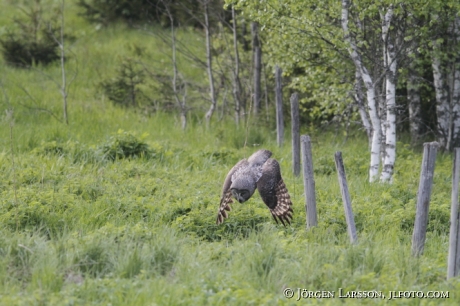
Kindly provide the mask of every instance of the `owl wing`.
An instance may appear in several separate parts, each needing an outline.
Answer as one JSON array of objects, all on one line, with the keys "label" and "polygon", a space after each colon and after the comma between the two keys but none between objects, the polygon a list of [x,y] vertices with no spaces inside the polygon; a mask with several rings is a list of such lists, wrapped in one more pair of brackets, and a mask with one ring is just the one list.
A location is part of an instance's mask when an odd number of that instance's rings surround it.
[{"label": "owl wing", "polygon": [[291,199],[287,189],[282,178],[279,163],[274,159],[269,158],[262,168],[262,175],[257,183],[257,187],[260,195],[264,202],[268,207],[277,224],[279,219],[283,225],[286,226],[285,221],[290,224],[293,212]]},{"label": "owl wing", "polygon": [[227,175],[223,185],[222,193],[216,221],[216,225],[223,223],[224,219],[228,217],[227,211],[231,211],[230,203],[233,203],[232,195],[230,187],[232,183],[232,178],[234,174],[249,165],[248,160],[244,159],[238,162],[230,171]]}]

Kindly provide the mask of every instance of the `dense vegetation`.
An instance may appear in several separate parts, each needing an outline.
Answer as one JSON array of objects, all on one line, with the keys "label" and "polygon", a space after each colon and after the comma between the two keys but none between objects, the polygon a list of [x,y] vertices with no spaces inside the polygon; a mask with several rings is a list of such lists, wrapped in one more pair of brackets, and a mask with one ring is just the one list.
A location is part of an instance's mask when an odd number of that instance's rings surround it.
[{"label": "dense vegetation", "polygon": [[[160,39],[123,26],[96,29],[76,14],[68,14],[69,28],[79,37],[73,44],[68,66],[69,75],[77,72],[69,91],[69,125],[61,122],[62,99],[54,81],[61,79],[59,64],[45,67],[38,65],[23,71],[0,63],[1,110],[0,141],[0,305],[288,305],[302,303],[346,304],[383,302],[408,305],[433,304],[459,305],[460,282],[458,278],[445,281],[450,206],[451,156],[446,153],[438,155],[425,253],[419,259],[410,256],[410,245],[415,209],[421,154],[402,142],[398,143],[398,157],[393,184],[370,184],[367,177],[368,163],[367,138],[363,132],[352,129],[346,138],[335,131],[319,131],[303,126],[303,132],[312,136],[319,227],[306,231],[302,178],[292,176],[291,153],[289,145],[277,148],[273,120],[251,116],[238,129],[230,118],[214,118],[209,129],[203,123],[204,108],[200,103],[188,114],[189,126],[183,131],[176,113],[162,110],[126,109],[109,102],[100,86],[101,80],[111,78],[125,57],[133,58],[141,50],[147,59],[145,63],[165,73],[169,72],[168,46]],[[220,226],[214,225],[223,179],[234,163],[261,147],[272,150],[280,162],[285,180],[292,197],[295,211],[293,224],[285,228],[275,223],[258,195],[243,205],[235,204],[229,218]],[[336,150],[343,152],[358,232],[358,245],[349,244],[333,158]],[[358,300],[337,298],[339,287],[345,290],[378,290],[387,296],[390,290],[450,291],[449,299]],[[284,288],[336,291],[335,299],[294,301],[283,296]],[[182,56],[179,61],[183,75],[200,80],[205,78],[201,71]],[[199,51],[203,37],[190,30],[181,30],[178,35]],[[0,25],[8,24],[15,7],[0,11]],[[141,87],[147,98],[155,95],[155,88]],[[273,118],[273,109],[269,107],[269,119]]]}]

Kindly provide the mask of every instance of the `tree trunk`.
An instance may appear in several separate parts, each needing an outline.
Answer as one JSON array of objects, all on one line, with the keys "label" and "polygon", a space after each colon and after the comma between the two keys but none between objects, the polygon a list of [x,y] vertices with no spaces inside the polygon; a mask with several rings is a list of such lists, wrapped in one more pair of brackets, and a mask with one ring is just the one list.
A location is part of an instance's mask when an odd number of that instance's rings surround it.
[{"label": "tree trunk", "polygon": [[450,109],[449,100],[449,94],[447,78],[445,71],[442,65],[441,60],[440,47],[438,42],[434,38],[433,42],[432,63],[436,101],[437,129],[437,140],[443,150],[448,149],[448,141],[450,121],[450,117],[449,113]]},{"label": "tree trunk", "polygon": [[205,0],[204,5],[205,28],[206,42],[206,49],[207,71],[209,80],[210,92],[211,103],[210,107],[205,116],[206,122],[206,126],[209,127],[210,121],[213,114],[216,108],[217,101],[216,100],[216,95],[215,91],[212,64],[211,39],[210,32],[209,17],[208,8],[208,4]]},{"label": "tree trunk", "polygon": [[259,112],[261,107],[261,66],[261,59],[262,55],[261,50],[260,43],[258,35],[258,25],[256,22],[252,22],[251,25],[252,42],[253,48],[253,64],[254,92],[253,96],[254,106],[253,111],[256,116]]},{"label": "tree trunk", "polygon": [[[420,79],[417,64],[418,57],[418,53],[414,53],[415,57],[409,64],[408,74],[407,89],[407,93],[409,116],[410,132],[412,146],[418,143],[420,139],[422,133],[421,116],[421,107],[420,84]],[[416,45],[414,49],[418,48]]]},{"label": "tree trunk", "polygon": [[62,0],[61,5],[61,21],[60,36],[60,40],[58,44],[60,51],[61,73],[62,80],[61,89],[61,93],[63,100],[63,116],[65,124],[69,125],[68,116],[68,107],[67,98],[68,94],[67,89],[67,83],[65,65],[65,56],[64,33],[64,24],[65,26],[64,20],[65,0]]},{"label": "tree trunk", "polygon": [[375,86],[369,73],[365,66],[363,64],[355,42],[350,35],[348,27],[348,19],[350,0],[342,0],[342,14],[341,22],[345,41],[349,44],[350,48],[349,50],[351,58],[360,74],[366,88],[368,110],[373,130],[371,145],[371,156],[369,172],[369,181],[372,182],[378,178],[378,174],[380,163],[381,132],[381,124],[377,109],[375,93]]},{"label": "tree trunk", "polygon": [[[453,81],[452,98],[452,134],[451,145],[450,150],[456,147],[460,147],[460,54],[458,51],[455,56],[454,67]],[[455,20],[454,31],[454,36],[456,40],[456,46],[460,46],[460,16],[456,16]]]},{"label": "tree trunk", "polygon": [[239,125],[241,106],[241,102],[240,98],[241,96],[240,91],[239,68],[239,54],[238,50],[237,31],[237,24],[235,10],[233,5],[232,7],[233,29],[234,56],[235,66],[233,72],[234,76],[233,81],[233,94],[235,102],[235,120],[237,125]]},{"label": "tree trunk", "polygon": [[358,111],[364,128],[367,134],[369,147],[371,146],[372,138],[372,129],[368,114],[364,105],[364,95],[362,89],[361,81],[361,76],[358,69],[356,69],[355,78],[355,84],[354,97],[358,107]]},{"label": "tree trunk", "polygon": [[385,148],[382,173],[380,178],[381,182],[391,182],[393,173],[394,165],[396,158],[396,79],[397,65],[395,47],[394,43],[389,34],[389,29],[393,15],[393,9],[391,5],[384,17],[384,23],[382,32],[383,42],[386,46],[384,50],[386,74],[386,81],[385,88],[386,86],[385,103],[386,112],[385,133]]},{"label": "tree trunk", "polygon": [[[179,109],[180,113],[181,126],[182,130],[185,130],[187,125],[186,109],[186,105],[185,94],[183,96],[182,102],[179,96],[178,87],[178,77],[179,77],[178,73],[176,55],[176,38],[175,33],[174,22],[173,17],[169,10],[168,6],[165,5],[168,16],[169,16],[171,29],[171,37],[172,55],[173,73],[172,86],[174,97]],[[185,84],[183,89],[186,90]]]}]

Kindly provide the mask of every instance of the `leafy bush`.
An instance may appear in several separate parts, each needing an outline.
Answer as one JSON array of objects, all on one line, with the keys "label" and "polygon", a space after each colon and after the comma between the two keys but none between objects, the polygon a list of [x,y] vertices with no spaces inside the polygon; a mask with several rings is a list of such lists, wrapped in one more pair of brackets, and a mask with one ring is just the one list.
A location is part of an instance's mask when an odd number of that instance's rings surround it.
[{"label": "leafy bush", "polygon": [[25,16],[21,18],[15,18],[12,26],[8,29],[8,33],[4,37],[0,39],[1,50],[6,63],[18,67],[28,67],[38,63],[46,65],[52,63],[60,58],[56,37],[60,37],[60,28],[55,24],[59,14],[59,11],[52,16],[46,16],[40,0],[36,0],[21,9]]},{"label": "leafy bush", "polygon": [[119,130],[117,134],[110,137],[108,141],[100,147],[99,151],[100,150],[104,159],[109,160],[114,160],[128,158],[134,158],[147,157],[152,156],[153,152],[146,143],[127,132]]},{"label": "leafy bush", "polygon": [[113,78],[104,81],[100,83],[100,86],[105,95],[113,102],[117,105],[131,107],[135,107],[139,106],[139,100],[138,96],[143,94],[138,85],[143,84],[145,75],[143,69],[138,67],[133,59],[125,59],[117,69],[117,75]]},{"label": "leafy bush", "polygon": [[51,39],[49,34],[45,32],[42,39],[39,39],[35,41],[31,40],[26,33],[20,34],[14,33],[10,33],[4,38],[0,40],[0,43],[2,47],[2,53],[6,63],[18,67],[27,67],[37,63],[48,64],[59,59],[57,44]]}]

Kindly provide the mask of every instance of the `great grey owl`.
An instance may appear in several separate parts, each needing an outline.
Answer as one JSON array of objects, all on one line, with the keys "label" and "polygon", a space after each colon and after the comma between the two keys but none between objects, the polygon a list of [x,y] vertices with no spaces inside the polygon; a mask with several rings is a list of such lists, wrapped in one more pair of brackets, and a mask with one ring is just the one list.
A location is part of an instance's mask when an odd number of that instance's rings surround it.
[{"label": "great grey owl", "polygon": [[269,209],[276,222],[280,221],[286,227],[285,221],[290,225],[293,211],[290,196],[281,176],[280,166],[276,160],[271,158],[272,152],[265,150],[259,150],[246,159],[239,161],[229,172],[224,182],[220,204],[217,217],[216,224],[221,224],[228,216],[227,211],[231,210],[230,204],[233,203],[232,195],[240,204],[246,201],[254,194],[256,187],[262,199]]}]

